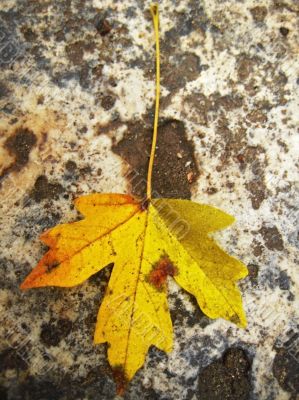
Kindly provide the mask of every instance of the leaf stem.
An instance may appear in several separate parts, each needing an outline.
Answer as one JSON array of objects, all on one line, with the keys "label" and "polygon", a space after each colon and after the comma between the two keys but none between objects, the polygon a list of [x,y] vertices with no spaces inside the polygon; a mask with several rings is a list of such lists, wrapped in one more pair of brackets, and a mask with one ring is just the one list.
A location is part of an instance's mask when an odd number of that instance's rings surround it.
[{"label": "leaf stem", "polygon": [[153,20],[155,36],[156,52],[156,83],[155,106],[155,111],[153,132],[152,143],[148,169],[147,182],[147,200],[151,200],[152,192],[152,174],[156,148],[158,129],[159,108],[160,98],[160,56],[159,33],[159,17],[158,4],[154,3],[150,5],[150,9]]}]

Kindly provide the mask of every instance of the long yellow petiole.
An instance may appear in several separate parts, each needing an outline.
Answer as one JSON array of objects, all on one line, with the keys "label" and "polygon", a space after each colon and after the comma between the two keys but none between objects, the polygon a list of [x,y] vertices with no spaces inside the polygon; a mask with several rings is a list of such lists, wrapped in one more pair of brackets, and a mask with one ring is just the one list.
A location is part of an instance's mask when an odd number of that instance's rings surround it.
[{"label": "long yellow petiole", "polygon": [[159,109],[160,95],[160,56],[159,33],[159,16],[158,5],[159,4],[155,3],[150,6],[150,8],[153,20],[155,34],[156,50],[156,80],[155,111],[153,132],[152,143],[148,169],[147,182],[147,199],[151,201],[152,191],[152,176],[155,153],[157,140],[158,128]]}]

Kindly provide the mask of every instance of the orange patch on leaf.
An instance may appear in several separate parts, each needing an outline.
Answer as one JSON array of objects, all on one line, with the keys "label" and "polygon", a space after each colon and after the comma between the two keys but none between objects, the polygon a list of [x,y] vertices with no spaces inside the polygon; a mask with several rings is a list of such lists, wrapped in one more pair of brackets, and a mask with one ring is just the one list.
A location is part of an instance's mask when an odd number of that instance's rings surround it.
[{"label": "orange patch on leaf", "polygon": [[167,256],[163,256],[155,265],[148,277],[149,282],[156,287],[156,288],[161,289],[163,285],[164,285],[168,275],[170,276],[174,276],[177,272],[176,268]]}]

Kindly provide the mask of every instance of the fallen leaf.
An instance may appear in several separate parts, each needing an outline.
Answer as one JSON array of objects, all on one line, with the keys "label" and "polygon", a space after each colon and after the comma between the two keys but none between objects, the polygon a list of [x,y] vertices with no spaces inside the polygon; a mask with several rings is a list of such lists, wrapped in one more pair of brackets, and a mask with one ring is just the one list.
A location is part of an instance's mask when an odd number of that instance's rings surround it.
[{"label": "fallen leaf", "polygon": [[99,310],[94,338],[95,343],[108,343],[108,357],[118,389],[118,393],[123,393],[127,384],[144,363],[149,347],[153,345],[166,352],[171,351],[173,343],[173,329],[167,301],[167,279],[170,275],[181,287],[194,296],[203,312],[210,318],[224,318],[242,327],[246,326],[246,320],[239,291],[236,285],[236,281],[247,275],[247,269],[243,264],[220,249],[209,235],[213,232],[226,227],[234,221],[233,217],[211,206],[199,204],[187,200],[171,199],[152,199],[152,174],[157,140],[160,84],[159,21],[157,3],[151,6],[156,38],[156,103],[152,146],[149,160],[146,201],[123,194],[92,194],[78,198],[75,202],[76,207],[86,218],[73,223],[59,225],[41,235],[41,239],[50,249],[21,285],[22,289],[47,286],[72,287],[82,283],[91,276],[110,264],[114,265],[105,295]]},{"label": "fallen leaf", "polygon": [[152,344],[166,352],[171,351],[173,342],[173,330],[167,300],[167,276],[170,275],[185,290],[195,296],[202,311],[210,318],[223,318],[242,326],[246,325],[240,294],[236,284],[237,280],[247,275],[247,269],[243,264],[220,249],[209,235],[213,231],[224,228],[233,222],[233,217],[211,206],[199,204],[187,200],[169,199],[153,200],[145,204],[137,199],[123,194],[93,194],[77,198],[74,205],[86,218],[77,222],[59,225],[41,235],[41,240],[51,248],[21,285],[22,289],[47,286],[71,287],[80,284],[112,262],[114,265],[107,289],[98,314],[94,339],[95,343],[109,342],[108,357],[111,367],[123,377],[122,381],[128,382],[143,364],[149,348]]}]

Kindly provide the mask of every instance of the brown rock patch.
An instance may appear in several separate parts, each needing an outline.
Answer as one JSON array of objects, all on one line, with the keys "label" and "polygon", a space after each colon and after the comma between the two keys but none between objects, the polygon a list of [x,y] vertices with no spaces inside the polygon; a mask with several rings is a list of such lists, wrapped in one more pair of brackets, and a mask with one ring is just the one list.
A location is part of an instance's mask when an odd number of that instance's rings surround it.
[{"label": "brown rock patch", "polygon": [[[160,121],[159,128],[159,132],[153,174],[153,193],[154,197],[182,198],[191,198],[191,183],[195,181],[199,174],[194,155],[194,147],[191,141],[187,139],[184,125],[181,121],[173,120]],[[138,196],[144,197],[146,188],[147,171],[152,138],[152,129],[151,124],[138,122],[128,124],[128,128],[123,139],[117,144],[112,147],[113,151],[124,159],[129,165],[129,170],[126,175],[130,183],[132,193]],[[190,181],[191,171],[192,173],[192,180]]]},{"label": "brown rock patch", "polygon": [[263,236],[264,242],[266,246],[269,250],[275,250],[280,251],[284,250],[284,246],[281,234],[280,233],[276,226],[271,226],[269,227],[265,225],[263,225],[259,232]]},{"label": "brown rock patch", "polygon": [[34,201],[38,202],[38,203],[45,199],[57,199],[64,191],[63,187],[58,183],[52,183],[48,182],[48,180],[46,176],[42,175],[37,178],[33,188],[31,192],[30,197],[34,199]]},{"label": "brown rock patch", "polygon": [[250,11],[254,20],[257,22],[263,22],[268,12],[266,7],[262,6],[257,6],[255,7],[250,9]]}]

